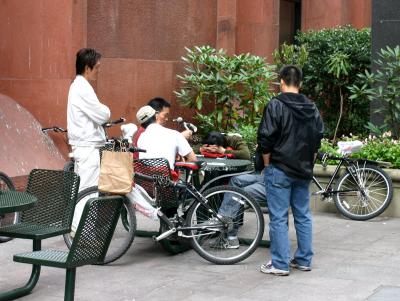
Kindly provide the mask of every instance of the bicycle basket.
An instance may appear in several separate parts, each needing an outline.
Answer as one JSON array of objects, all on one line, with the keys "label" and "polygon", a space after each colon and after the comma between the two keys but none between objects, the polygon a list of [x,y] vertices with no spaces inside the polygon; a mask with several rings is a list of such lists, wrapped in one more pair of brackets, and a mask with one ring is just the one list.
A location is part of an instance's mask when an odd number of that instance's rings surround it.
[{"label": "bicycle basket", "polygon": [[[176,191],[174,187],[168,186],[162,186],[153,182],[147,181],[141,179],[135,178],[135,182],[139,185],[143,187],[150,196],[155,199],[156,205],[163,208],[174,208],[178,207],[178,200]],[[134,161],[134,168],[135,172],[143,174],[149,176],[158,178],[160,183],[164,180],[171,180],[171,173],[168,161],[163,158],[154,158],[150,159],[140,159]]]}]

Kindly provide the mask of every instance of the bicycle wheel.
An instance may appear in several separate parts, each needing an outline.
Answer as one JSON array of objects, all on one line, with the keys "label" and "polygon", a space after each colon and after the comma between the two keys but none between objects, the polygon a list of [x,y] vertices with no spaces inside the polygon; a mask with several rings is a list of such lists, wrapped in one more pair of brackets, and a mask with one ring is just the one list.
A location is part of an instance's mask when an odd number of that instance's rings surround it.
[{"label": "bicycle wheel", "polygon": [[[335,204],[340,213],[346,217],[355,220],[367,220],[375,217],[381,214],[389,205],[392,199],[393,193],[393,188],[392,181],[388,175],[380,168],[372,165],[366,165],[361,167],[357,167],[356,174],[356,182],[349,172],[347,172],[339,179],[336,186],[336,190],[339,191],[335,196]],[[359,189],[358,184],[364,191],[364,195]]]},{"label": "bicycle wheel", "polygon": [[[14,213],[0,214],[0,227],[15,224],[19,221],[19,213],[15,212]],[[10,178],[5,174],[1,172],[0,173],[0,190],[3,191],[15,190],[15,188]],[[13,238],[2,236],[0,236],[0,243],[6,242],[12,239]]]},{"label": "bicycle wheel", "polygon": [[[135,211],[132,205],[127,198],[124,197],[124,203],[121,210],[121,215],[110,243],[110,245],[104,260],[101,264],[107,264],[112,262],[118,259],[127,252],[131,245],[134,239],[136,228],[136,218]],[[80,202],[84,202],[91,198],[96,197],[99,195],[104,195],[106,194],[99,193],[97,185],[83,190],[78,194],[77,204]],[[69,249],[72,243],[73,238],[71,236],[69,232],[68,234],[64,234],[64,240]]]},{"label": "bicycle wheel", "polygon": [[[223,223],[215,219],[217,217],[206,206],[196,201],[189,210],[187,218],[187,225],[191,227],[197,227],[202,226],[202,230],[189,230],[189,235],[193,236],[191,240],[193,249],[203,258],[213,263],[220,264],[233,264],[241,261],[247,258],[255,251],[259,244],[263,234],[264,228],[264,219],[260,208],[257,202],[248,194],[242,189],[230,186],[216,186],[201,193],[208,200],[207,204],[217,213],[223,200],[225,194],[229,194],[231,202],[237,206],[238,210],[233,210],[229,218],[223,216]],[[228,240],[231,235],[236,235],[240,244],[232,248],[229,244]],[[215,220],[210,224],[209,222]]]}]

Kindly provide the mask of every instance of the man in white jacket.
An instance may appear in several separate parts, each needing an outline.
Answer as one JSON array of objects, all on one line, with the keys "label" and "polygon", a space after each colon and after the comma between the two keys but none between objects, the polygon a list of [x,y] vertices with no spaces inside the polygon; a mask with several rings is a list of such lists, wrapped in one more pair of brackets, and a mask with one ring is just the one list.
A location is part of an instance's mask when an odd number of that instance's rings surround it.
[{"label": "man in white jacket", "polygon": [[[94,49],[84,48],[77,52],[76,59],[76,77],[70,87],[68,96],[67,117],[67,124],[69,144],[71,145],[73,155],[75,162],[74,171],[80,175],[80,191],[89,187],[98,185],[100,166],[99,148],[105,144],[106,138],[102,124],[106,123],[110,118],[110,112],[109,108],[100,102],[92,86],[90,85],[89,80],[96,80],[100,66],[100,62],[101,54]],[[79,201],[79,205],[75,208],[75,212],[72,227],[73,232],[77,228],[85,203]]]}]

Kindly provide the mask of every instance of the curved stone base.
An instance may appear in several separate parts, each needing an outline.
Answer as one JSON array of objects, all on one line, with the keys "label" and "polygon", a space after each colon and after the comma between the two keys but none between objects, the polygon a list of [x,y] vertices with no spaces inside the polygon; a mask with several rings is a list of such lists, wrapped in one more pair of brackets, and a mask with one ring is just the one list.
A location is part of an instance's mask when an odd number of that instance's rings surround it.
[{"label": "curved stone base", "polygon": [[40,124],[31,114],[12,99],[4,95],[0,94],[0,170],[11,177],[27,175],[33,168],[56,169],[62,169],[65,160],[51,139],[46,135],[42,133]]}]

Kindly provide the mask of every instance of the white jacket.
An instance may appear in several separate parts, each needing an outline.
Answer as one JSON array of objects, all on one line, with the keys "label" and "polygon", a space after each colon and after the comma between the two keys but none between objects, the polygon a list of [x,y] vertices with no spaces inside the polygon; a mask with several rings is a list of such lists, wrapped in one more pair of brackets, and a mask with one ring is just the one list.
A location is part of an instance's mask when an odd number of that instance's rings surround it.
[{"label": "white jacket", "polygon": [[87,80],[82,75],[77,75],[70,87],[68,96],[67,115],[67,125],[69,144],[73,146],[100,146],[104,145],[106,137],[102,124],[106,123],[110,118],[110,111],[108,107],[100,103],[95,93],[93,88]]}]

